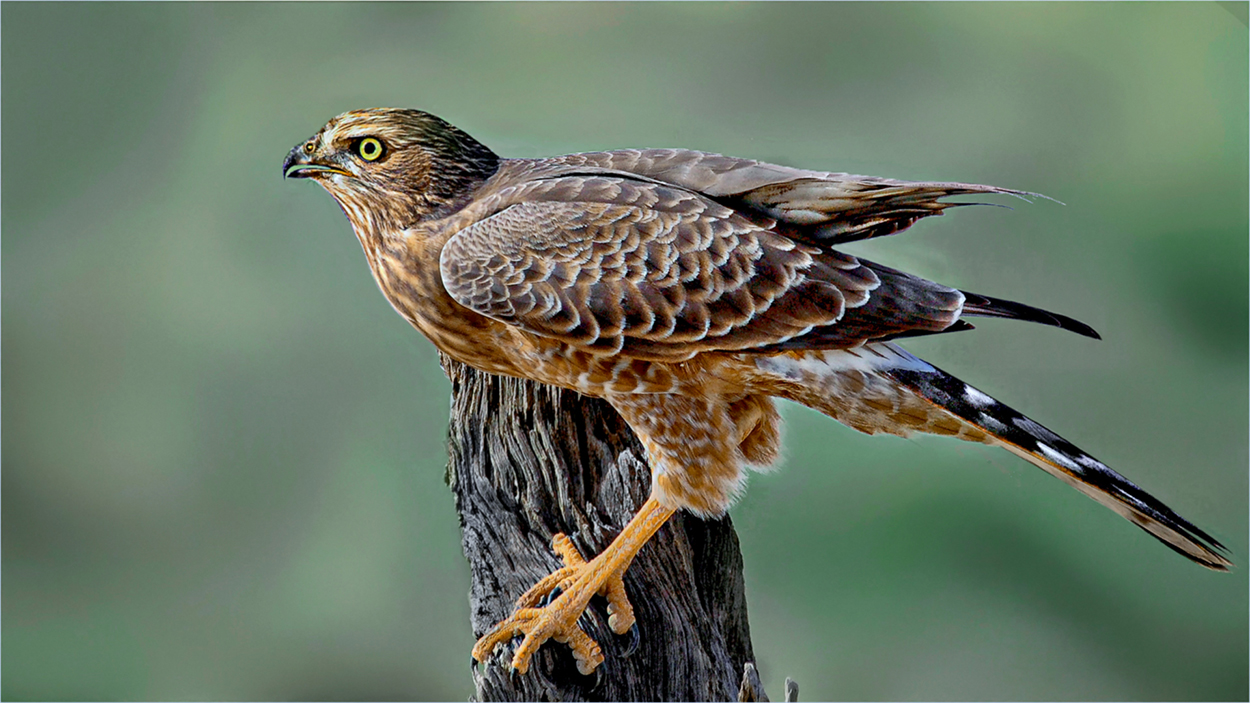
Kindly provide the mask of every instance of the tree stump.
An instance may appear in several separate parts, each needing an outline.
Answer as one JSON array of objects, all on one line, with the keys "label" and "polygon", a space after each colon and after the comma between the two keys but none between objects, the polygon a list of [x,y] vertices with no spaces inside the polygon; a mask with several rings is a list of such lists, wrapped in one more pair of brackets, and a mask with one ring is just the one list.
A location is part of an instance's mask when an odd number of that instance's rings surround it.
[{"label": "tree stump", "polygon": [[[629,428],[606,402],[536,383],[482,373],[443,356],[443,368],[453,386],[447,481],[453,492],[462,527],[464,552],[471,566],[471,622],[476,638],[510,613],[516,599],[534,583],[563,564],[551,547],[552,534],[565,532],[587,559],[598,554],[619,532],[649,494],[650,474],[642,448]],[[706,521],[678,512],[644,548],[625,574],[625,587],[635,610],[641,639],[634,654],[625,657],[631,638],[614,634],[608,627],[605,601],[596,596],[580,624],[601,646],[606,659],[592,676],[580,675],[568,646],[548,641],[535,656],[526,675],[510,678],[510,661],[517,642],[499,647],[485,665],[475,668],[476,701],[516,700],[738,700],[747,662],[754,662],[747,617],[738,540],[728,517]],[[759,688],[748,697],[767,701]]]}]

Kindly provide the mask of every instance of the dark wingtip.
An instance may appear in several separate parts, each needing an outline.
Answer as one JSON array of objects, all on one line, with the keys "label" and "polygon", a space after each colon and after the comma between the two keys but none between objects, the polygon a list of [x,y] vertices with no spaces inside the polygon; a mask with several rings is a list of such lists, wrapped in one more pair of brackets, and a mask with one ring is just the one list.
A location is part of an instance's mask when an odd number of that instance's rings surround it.
[{"label": "dark wingtip", "polygon": [[1056,320],[1054,326],[1094,339],[1098,340],[1102,339],[1098,332],[1088,325],[1072,318],[1067,316],[1055,313],[1046,313]]},{"label": "dark wingtip", "polygon": [[1067,316],[1020,303],[962,291],[965,296],[963,313],[972,316],[997,317],[1029,321],[1056,327],[1090,338],[1101,340],[1101,336],[1090,326],[1075,319]]}]

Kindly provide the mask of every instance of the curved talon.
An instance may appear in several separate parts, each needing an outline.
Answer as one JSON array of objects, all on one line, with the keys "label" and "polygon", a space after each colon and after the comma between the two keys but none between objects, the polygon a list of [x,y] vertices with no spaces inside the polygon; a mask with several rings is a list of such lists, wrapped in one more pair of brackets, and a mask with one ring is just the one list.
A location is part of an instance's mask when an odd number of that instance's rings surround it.
[{"label": "curved talon", "polygon": [[619,655],[622,658],[628,658],[636,652],[640,643],[640,630],[636,622],[630,628],[629,632],[630,640],[628,645],[624,652]]},{"label": "curved talon", "polygon": [[476,657],[471,656],[471,669],[474,674],[478,673],[479,662]]},{"label": "curved talon", "polygon": [[509,682],[514,688],[518,687],[520,674],[516,666],[509,666]]},{"label": "curved talon", "polygon": [[546,607],[563,593],[563,589],[558,585],[549,592],[542,599],[539,603],[539,607]]},{"label": "curved talon", "polygon": [[591,561],[586,561],[566,535],[558,534],[553,537],[552,546],[566,565],[542,579],[518,599],[516,610],[479,639],[473,650],[474,659],[484,662],[498,645],[520,634],[525,637],[513,653],[510,672],[512,676],[525,675],[536,652],[549,638],[566,644],[571,648],[579,673],[590,675],[605,661],[602,649],[578,624],[593,596],[602,594],[608,601],[608,625],[617,634],[631,633],[630,654],[637,648],[638,635],[634,613],[621,578],[639,550],[674,512],[651,497],[608,547]]}]

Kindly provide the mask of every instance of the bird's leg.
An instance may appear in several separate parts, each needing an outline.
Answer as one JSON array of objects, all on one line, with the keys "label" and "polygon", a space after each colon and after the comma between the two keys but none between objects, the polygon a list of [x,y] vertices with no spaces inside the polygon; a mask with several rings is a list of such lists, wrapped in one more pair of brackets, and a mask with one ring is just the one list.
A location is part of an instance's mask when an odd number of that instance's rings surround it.
[{"label": "bird's leg", "polygon": [[[599,645],[578,627],[577,622],[595,594],[603,595],[608,599],[609,625],[617,634],[624,634],[633,626],[635,618],[623,586],[622,576],[640,549],[675,511],[662,505],[652,496],[605,550],[587,563],[566,535],[556,534],[552,546],[566,565],[541,580],[518,599],[515,611],[480,638],[471,652],[475,660],[484,662],[498,644],[508,641],[520,634],[525,638],[514,654],[511,666],[523,675],[528,669],[531,657],[547,639],[570,644],[580,673],[588,675],[604,660]],[[545,597],[557,590],[559,594],[544,606],[538,607]]]}]

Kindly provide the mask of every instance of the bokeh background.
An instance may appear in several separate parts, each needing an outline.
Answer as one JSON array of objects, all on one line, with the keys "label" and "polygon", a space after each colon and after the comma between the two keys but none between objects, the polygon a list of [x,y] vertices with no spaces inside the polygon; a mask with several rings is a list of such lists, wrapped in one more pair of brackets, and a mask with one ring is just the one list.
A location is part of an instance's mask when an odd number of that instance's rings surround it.
[{"label": "bokeh background", "polygon": [[1068,436],[1228,543],[1241,566],[1229,576],[1201,570],[1112,514],[1009,454],[936,438],[869,438],[791,406],[785,470],[756,478],[732,514],[741,534],[754,644],[767,688],[778,697],[785,675],[799,681],[803,699],[1247,699],[1247,639],[1247,4],[143,4],[3,3],[3,695],[4,699],[462,699],[470,693],[467,569],[443,472],[449,389],[431,348],[380,297],[342,213],[319,187],[278,177],[285,152],[346,108],[416,106],[447,118],[508,157],[637,146],[682,146],[813,168],[906,178],[982,182],[1042,192],[1061,201],[962,210],[854,251],[948,283],[1069,313],[1101,331],[1101,343],[1035,325],[985,320],[975,332],[912,341],[908,347]]}]

